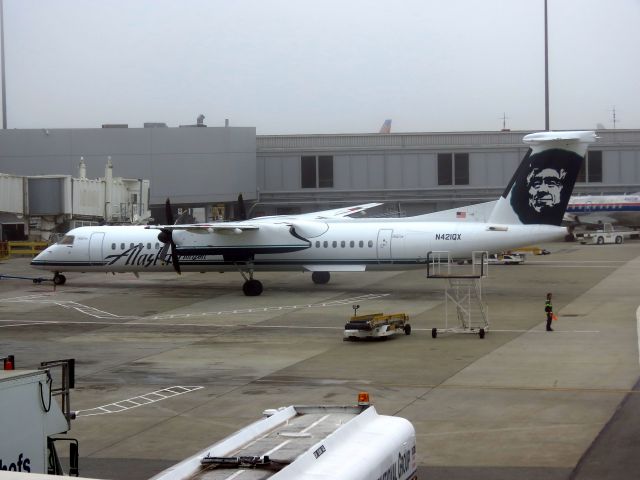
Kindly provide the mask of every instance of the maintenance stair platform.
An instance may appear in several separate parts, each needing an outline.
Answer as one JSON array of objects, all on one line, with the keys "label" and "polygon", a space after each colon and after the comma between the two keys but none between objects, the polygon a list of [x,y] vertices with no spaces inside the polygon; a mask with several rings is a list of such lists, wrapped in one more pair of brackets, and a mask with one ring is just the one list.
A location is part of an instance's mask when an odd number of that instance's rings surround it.
[{"label": "maintenance stair platform", "polygon": [[[445,328],[432,328],[432,338],[437,338],[438,333],[466,333],[477,334],[482,340],[489,329],[488,307],[482,296],[482,279],[488,275],[488,251],[474,251],[470,260],[453,260],[449,251],[430,251],[427,256],[427,279],[444,279],[448,281],[444,291],[445,303]],[[449,317],[453,316],[455,310],[455,322]]]}]

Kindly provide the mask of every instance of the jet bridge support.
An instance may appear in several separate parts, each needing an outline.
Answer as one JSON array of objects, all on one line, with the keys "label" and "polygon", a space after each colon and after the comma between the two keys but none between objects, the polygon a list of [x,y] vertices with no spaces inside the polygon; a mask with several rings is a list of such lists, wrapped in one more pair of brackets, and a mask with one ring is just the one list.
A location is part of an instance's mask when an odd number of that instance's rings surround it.
[{"label": "jet bridge support", "polygon": [[[471,262],[452,262],[449,251],[430,251],[427,256],[427,278],[432,279],[438,278],[447,280],[444,293],[445,301],[445,328],[432,328],[432,338],[436,338],[439,332],[478,334],[482,340],[489,329],[488,307],[482,296],[482,278],[486,277],[488,272],[488,251],[476,251],[472,252]],[[449,319],[455,310],[455,321]]]}]

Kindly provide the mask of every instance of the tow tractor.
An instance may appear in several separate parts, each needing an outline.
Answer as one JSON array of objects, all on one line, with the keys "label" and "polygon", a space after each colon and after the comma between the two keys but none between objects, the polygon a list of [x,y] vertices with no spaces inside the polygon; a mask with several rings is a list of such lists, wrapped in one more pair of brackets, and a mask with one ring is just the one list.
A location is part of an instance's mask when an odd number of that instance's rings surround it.
[{"label": "tow tractor", "polygon": [[357,315],[358,305],[353,305],[354,313],[345,325],[343,341],[353,341],[362,338],[385,338],[397,334],[403,333],[410,336],[411,330],[411,326],[409,322],[409,316],[404,313],[397,313],[386,315],[383,313],[377,313],[362,315]]},{"label": "tow tractor", "polygon": [[599,230],[592,232],[587,232],[579,236],[580,242],[582,244],[602,245],[605,244],[623,244],[625,236],[630,236],[633,232],[614,231],[613,227],[610,223],[606,223],[601,230]]}]

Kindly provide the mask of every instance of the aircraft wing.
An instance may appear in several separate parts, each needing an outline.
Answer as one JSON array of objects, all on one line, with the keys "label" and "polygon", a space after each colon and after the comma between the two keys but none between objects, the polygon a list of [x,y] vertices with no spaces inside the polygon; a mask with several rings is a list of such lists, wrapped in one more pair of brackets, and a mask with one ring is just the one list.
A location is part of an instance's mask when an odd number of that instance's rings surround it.
[{"label": "aircraft wing", "polygon": [[259,233],[267,243],[282,232],[299,237],[300,234],[305,237],[304,241],[307,242],[306,238],[316,237],[327,231],[328,227],[325,222],[314,219],[302,219],[298,217],[289,217],[278,216],[274,217],[255,219],[252,221],[224,222],[219,222],[197,224],[163,225],[146,226],[147,229],[156,229],[166,233],[181,232],[196,234],[206,234],[237,235],[253,231],[260,231]]},{"label": "aircraft wing", "polygon": [[354,206],[308,213],[305,214],[295,215],[295,217],[300,218],[326,219],[333,218],[339,218],[346,217],[353,214],[362,212],[369,209],[383,204],[381,203],[368,203]]},{"label": "aircraft wing", "polygon": [[263,222],[272,220],[276,221],[294,221],[298,219],[305,220],[325,220],[348,217],[350,215],[364,211],[377,206],[382,205],[382,203],[369,203],[359,205],[335,209],[312,212],[294,215],[282,215],[258,217],[251,220]]}]

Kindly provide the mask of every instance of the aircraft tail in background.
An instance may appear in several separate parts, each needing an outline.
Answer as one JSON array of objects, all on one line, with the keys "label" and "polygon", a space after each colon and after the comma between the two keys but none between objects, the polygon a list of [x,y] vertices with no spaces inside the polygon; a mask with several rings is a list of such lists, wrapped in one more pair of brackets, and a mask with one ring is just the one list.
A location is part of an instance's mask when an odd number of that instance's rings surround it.
[{"label": "aircraft tail in background", "polygon": [[504,192],[497,202],[488,219],[490,223],[509,224],[533,224],[560,225],[566,209],[589,144],[595,141],[596,136],[594,131],[569,131],[567,132],[543,132],[526,135],[522,140],[531,146]]},{"label": "aircraft tail in background", "polygon": [[379,131],[380,134],[387,134],[391,133],[391,126],[392,120],[390,119],[386,119],[381,127]]}]

